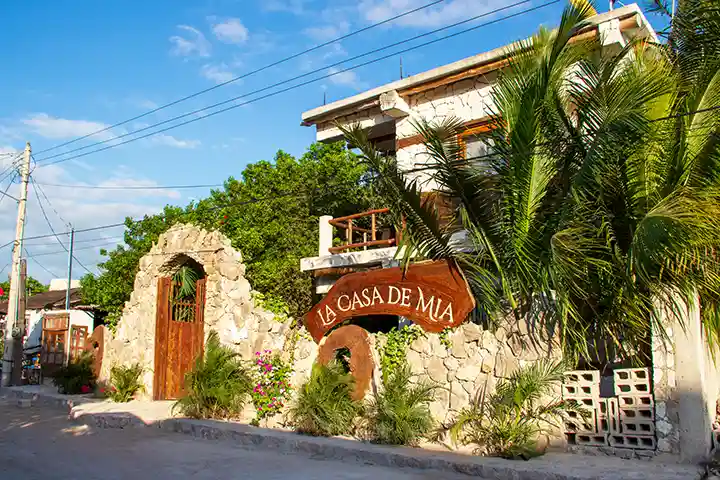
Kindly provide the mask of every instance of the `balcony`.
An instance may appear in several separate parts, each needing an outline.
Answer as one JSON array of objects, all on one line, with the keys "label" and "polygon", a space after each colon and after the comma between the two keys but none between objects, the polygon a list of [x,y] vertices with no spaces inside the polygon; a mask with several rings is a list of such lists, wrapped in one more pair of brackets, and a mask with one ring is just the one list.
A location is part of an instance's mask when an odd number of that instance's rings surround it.
[{"label": "balcony", "polygon": [[[317,278],[317,293],[325,293],[336,277],[357,268],[394,266],[394,259],[397,248],[398,234],[392,226],[388,226],[389,208],[382,208],[341,217],[322,216],[319,220],[319,242],[318,257],[301,258],[301,271],[314,271]],[[341,243],[337,245],[333,244],[336,237],[341,237]]]}]

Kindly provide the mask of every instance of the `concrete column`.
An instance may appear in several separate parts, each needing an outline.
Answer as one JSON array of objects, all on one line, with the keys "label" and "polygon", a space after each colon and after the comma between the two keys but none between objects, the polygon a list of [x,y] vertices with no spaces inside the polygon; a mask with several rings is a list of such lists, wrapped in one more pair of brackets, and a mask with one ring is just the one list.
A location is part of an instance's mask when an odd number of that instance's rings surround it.
[{"label": "concrete column", "polygon": [[688,306],[684,328],[677,328],[675,332],[675,356],[678,402],[679,442],[681,461],[697,463],[706,459],[711,449],[711,433],[713,412],[708,411],[708,405],[715,404],[717,392],[711,392],[711,386],[718,382],[708,380],[708,347],[704,338],[698,303]]},{"label": "concrete column", "polygon": [[330,253],[329,249],[332,247],[333,239],[333,226],[329,222],[334,217],[326,215],[319,217],[319,246],[318,255],[321,256],[329,255]]}]

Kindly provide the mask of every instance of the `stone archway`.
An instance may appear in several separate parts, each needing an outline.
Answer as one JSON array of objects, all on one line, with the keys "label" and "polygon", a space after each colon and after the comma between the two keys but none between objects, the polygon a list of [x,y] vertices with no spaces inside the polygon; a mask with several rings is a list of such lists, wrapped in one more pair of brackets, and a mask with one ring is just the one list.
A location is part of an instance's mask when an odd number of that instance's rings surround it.
[{"label": "stone archway", "polygon": [[160,236],[149,252],[140,260],[132,294],[126,304],[112,340],[107,343],[103,361],[101,379],[108,379],[111,366],[139,363],[145,368],[142,379],[145,389],[145,394],[153,398],[163,398],[155,392],[155,370],[162,369],[163,365],[156,365],[156,360],[161,352],[156,352],[157,320],[158,307],[166,301],[158,298],[158,292],[164,291],[158,286],[177,269],[179,264],[191,260],[201,267],[205,275],[205,299],[202,314],[202,346],[211,330],[218,333],[223,344],[234,345],[242,342],[263,343],[247,332],[257,330],[257,324],[271,324],[265,318],[272,315],[253,306],[250,284],[244,276],[245,270],[240,252],[232,247],[229,239],[217,231],[208,231],[190,224],[178,224]]}]

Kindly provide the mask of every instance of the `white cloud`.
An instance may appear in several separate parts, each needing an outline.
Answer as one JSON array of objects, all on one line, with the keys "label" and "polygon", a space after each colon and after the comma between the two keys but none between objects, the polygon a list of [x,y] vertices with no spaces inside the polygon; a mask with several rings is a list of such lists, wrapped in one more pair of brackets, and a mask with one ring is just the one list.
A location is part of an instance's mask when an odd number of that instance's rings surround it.
[{"label": "white cloud", "polygon": [[362,89],[367,87],[366,82],[361,82],[354,71],[341,71],[336,68],[329,68],[327,74],[329,75],[328,80],[333,83],[337,85],[348,86],[357,89]]},{"label": "white cloud", "polygon": [[170,147],[184,149],[192,149],[196,148],[202,144],[199,140],[193,140],[179,139],[171,135],[162,134],[158,134],[151,137],[153,143]]},{"label": "white cloud", "polygon": [[223,22],[213,25],[212,29],[217,39],[225,43],[234,44],[238,44],[245,43],[248,39],[249,34],[247,29],[238,18],[230,18]]},{"label": "white cloud", "polygon": [[[84,120],[74,120],[55,117],[49,115],[45,113],[38,113],[21,120],[22,124],[28,127],[34,132],[43,137],[53,139],[65,139],[88,135],[108,127],[109,125],[99,122]],[[111,138],[112,136],[109,130],[95,135],[96,138]]]},{"label": "white cloud", "polygon": [[227,82],[233,79],[235,76],[229,69],[229,67],[224,63],[214,65],[212,64],[206,64],[202,66],[200,71],[201,75],[207,79],[219,84]]},{"label": "white cloud", "polygon": [[[393,23],[397,25],[412,27],[437,27],[469,18],[511,4],[510,0],[493,1],[487,0],[449,0],[435,7],[428,8],[403,17]],[[363,0],[358,3],[358,9],[367,22],[374,23],[382,21],[427,3],[425,0]]]},{"label": "white cloud", "polygon": [[323,42],[345,35],[350,31],[350,24],[346,21],[342,20],[340,21],[325,25],[306,28],[303,32],[305,34],[316,41]]},{"label": "white cloud", "polygon": [[274,12],[285,12],[300,15],[306,12],[305,5],[312,0],[265,0],[263,3],[262,8],[267,11]]},{"label": "white cloud", "polygon": [[211,50],[211,44],[206,38],[203,33],[193,27],[186,25],[179,25],[176,27],[187,32],[186,36],[175,35],[170,37],[169,40],[173,45],[171,53],[178,56],[192,56],[196,55],[200,57],[206,57],[210,56]]}]

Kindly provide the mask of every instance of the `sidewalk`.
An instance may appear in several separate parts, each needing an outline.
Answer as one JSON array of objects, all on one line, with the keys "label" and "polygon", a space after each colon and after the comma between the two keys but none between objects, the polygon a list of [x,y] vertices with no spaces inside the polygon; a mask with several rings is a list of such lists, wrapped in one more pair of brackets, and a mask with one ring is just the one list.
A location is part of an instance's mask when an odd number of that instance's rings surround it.
[{"label": "sidewalk", "polygon": [[71,419],[104,428],[150,427],[190,435],[197,438],[228,442],[238,446],[273,450],[283,453],[305,454],[314,459],[366,463],[382,466],[421,469],[461,473],[484,478],[502,480],[620,480],[633,479],[672,480],[692,480],[701,478],[700,469],[694,466],[652,461],[624,460],[616,457],[553,453],[528,461],[514,461],[403,447],[393,447],[369,444],[342,438],[318,438],[299,435],[292,432],[259,428],[240,423],[180,418],[172,416],[172,402],[153,402],[135,401],[123,404],[81,396],[58,395],[52,388],[41,386],[3,388],[0,394],[30,400],[33,405],[61,406],[67,408]]}]

